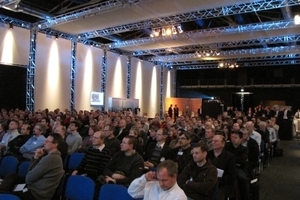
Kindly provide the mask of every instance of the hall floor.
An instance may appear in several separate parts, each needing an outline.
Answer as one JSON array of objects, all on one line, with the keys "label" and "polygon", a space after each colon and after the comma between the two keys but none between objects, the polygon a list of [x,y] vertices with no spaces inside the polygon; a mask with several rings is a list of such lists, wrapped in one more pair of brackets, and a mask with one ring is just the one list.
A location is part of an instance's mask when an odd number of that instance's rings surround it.
[{"label": "hall floor", "polygon": [[280,146],[284,151],[284,157],[276,157],[272,159],[269,166],[261,173],[259,185],[260,185],[260,200],[300,200],[300,144],[297,138],[293,140],[287,141],[280,141]]}]

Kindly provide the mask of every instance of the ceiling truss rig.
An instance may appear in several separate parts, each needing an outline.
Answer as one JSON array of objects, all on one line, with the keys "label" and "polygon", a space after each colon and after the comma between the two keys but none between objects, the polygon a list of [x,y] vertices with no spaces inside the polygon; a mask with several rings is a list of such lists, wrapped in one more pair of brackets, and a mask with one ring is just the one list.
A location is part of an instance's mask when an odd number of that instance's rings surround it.
[{"label": "ceiling truss rig", "polygon": [[202,37],[213,36],[218,36],[226,34],[232,34],[250,32],[261,31],[281,29],[283,29],[294,28],[298,26],[291,20],[284,20],[275,22],[256,23],[252,24],[242,25],[227,27],[213,28],[209,29],[199,30],[184,32],[180,34],[168,36],[153,37],[153,38],[150,37],[130,40],[117,42],[108,44],[109,48],[118,48],[127,47],[131,46],[138,45],[152,44],[156,42],[167,41],[177,39],[198,39]]},{"label": "ceiling truss rig", "polygon": [[221,62],[236,62],[241,63],[246,62],[263,61],[282,60],[295,60],[300,59],[300,53],[290,53],[292,54],[276,55],[260,56],[254,57],[250,57],[234,58],[230,59],[210,60],[200,60],[188,61],[184,61],[164,62],[164,65],[169,66],[175,67],[177,66],[194,65],[213,64],[215,64]]},{"label": "ceiling truss rig", "polygon": [[207,50],[225,48],[235,48],[240,47],[255,46],[264,44],[268,44],[289,43],[299,42],[300,40],[300,35],[291,35],[287,36],[279,36],[267,38],[249,39],[251,40],[236,41],[226,42],[220,43],[192,45],[177,47],[158,49],[152,49],[146,50],[136,51],[131,54],[134,56],[155,55],[161,54],[178,53],[179,53],[195,51],[203,50]]},{"label": "ceiling truss rig", "polygon": [[[296,60],[281,60],[269,61],[251,62],[247,63],[243,63],[243,67],[252,67],[269,66],[274,66],[291,65],[299,65],[300,63],[300,59]],[[217,63],[215,64],[197,65],[178,66],[174,69],[179,70],[188,70],[203,69],[207,69],[218,68],[218,64]]]},{"label": "ceiling truss rig", "polygon": [[54,17],[48,19],[41,22],[36,23],[35,26],[36,26],[40,29],[50,28],[50,27],[58,25],[77,20],[101,14],[107,12],[114,11],[121,8],[128,7],[136,5],[141,2],[147,2],[152,0],[109,0],[107,1],[102,1],[99,3],[88,6],[81,9]]},{"label": "ceiling truss rig", "polygon": [[[281,47],[265,48],[248,49],[236,50],[224,51],[220,51],[218,56],[215,58],[219,57],[230,56],[240,56],[253,55],[256,57],[255,55],[264,54],[273,55],[273,54],[277,55],[284,54],[291,54],[300,53],[300,48],[297,46],[289,46],[285,47]],[[173,55],[163,56],[159,56],[151,58],[149,61],[154,62],[152,61],[168,62],[176,60],[180,60],[197,58],[198,57],[196,53],[191,53],[187,54]]]},{"label": "ceiling truss rig", "polygon": [[[229,6],[197,11],[193,12],[180,14],[176,15],[143,21],[128,24],[109,28],[100,30],[93,31],[81,34],[79,35],[83,38],[92,38],[111,35],[119,33],[149,28],[153,28],[160,27],[168,25],[174,25],[186,22],[194,21],[198,19],[205,19],[214,18],[232,15],[247,13],[255,12],[285,7],[299,5],[300,3],[298,0],[265,0],[263,1],[257,1],[245,4],[233,5]],[[53,20],[53,26],[60,23]],[[43,27],[43,24],[40,24],[41,28]]]}]

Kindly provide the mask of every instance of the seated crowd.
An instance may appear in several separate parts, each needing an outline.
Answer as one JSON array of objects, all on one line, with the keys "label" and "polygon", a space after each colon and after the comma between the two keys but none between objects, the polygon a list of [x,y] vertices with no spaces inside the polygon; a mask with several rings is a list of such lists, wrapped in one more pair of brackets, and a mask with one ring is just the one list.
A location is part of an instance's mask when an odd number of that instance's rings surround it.
[{"label": "seated crowd", "polygon": [[[258,166],[261,158],[265,168],[271,155],[269,150],[276,148],[279,127],[276,123],[276,116],[265,116],[249,114],[244,115],[240,112],[225,112],[216,118],[207,116],[201,117],[179,116],[174,119],[166,114],[162,119],[157,115],[152,119],[142,116],[136,116],[130,111],[111,112],[91,111],[47,110],[41,110],[33,113],[17,109],[8,111],[2,108],[0,116],[0,143],[1,157],[14,155],[21,162],[27,160],[32,162],[25,180],[28,190],[15,193],[23,199],[52,199],[64,171],[71,176],[79,175],[88,177],[96,182],[95,199],[98,199],[99,191],[103,184],[118,184],[128,187],[128,192],[133,198],[156,199],[187,199],[191,200],[202,199],[208,200],[213,198],[218,200],[233,199],[249,200],[255,198],[250,192],[250,181],[255,178],[255,170]],[[70,171],[66,166],[68,157],[77,151],[85,154],[77,169]],[[0,192],[10,192],[4,178],[3,182],[0,186]],[[14,176],[14,184],[20,182],[19,177]]]}]

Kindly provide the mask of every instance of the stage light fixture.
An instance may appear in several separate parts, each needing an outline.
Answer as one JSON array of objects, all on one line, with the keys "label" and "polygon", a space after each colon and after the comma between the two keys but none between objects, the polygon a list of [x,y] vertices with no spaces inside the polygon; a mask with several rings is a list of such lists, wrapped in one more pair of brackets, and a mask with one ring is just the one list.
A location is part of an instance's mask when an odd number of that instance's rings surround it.
[{"label": "stage light fixture", "polygon": [[177,29],[179,33],[183,33],[183,31],[181,25],[179,25],[178,24]]},{"label": "stage light fixture", "polygon": [[163,26],[162,31],[162,36],[165,36],[166,34],[166,30]]},{"label": "stage light fixture", "polygon": [[9,23],[9,29],[13,30],[11,29],[13,29],[13,24],[11,23]]},{"label": "stage light fixture", "polygon": [[294,23],[297,25],[300,25],[300,15],[298,14],[299,15],[295,15],[294,19]]},{"label": "stage light fixture", "polygon": [[176,30],[175,26],[172,26],[172,34],[177,34],[177,30]]}]

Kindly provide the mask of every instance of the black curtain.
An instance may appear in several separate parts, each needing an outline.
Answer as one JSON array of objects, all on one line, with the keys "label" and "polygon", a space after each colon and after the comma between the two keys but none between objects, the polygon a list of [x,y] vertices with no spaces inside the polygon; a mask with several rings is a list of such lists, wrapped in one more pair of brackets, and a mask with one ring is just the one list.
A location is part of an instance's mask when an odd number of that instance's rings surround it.
[{"label": "black curtain", "polygon": [[0,64],[0,108],[13,109],[17,108],[21,109],[25,109],[26,105],[26,75],[27,71],[25,67],[20,67],[5,65]]}]

